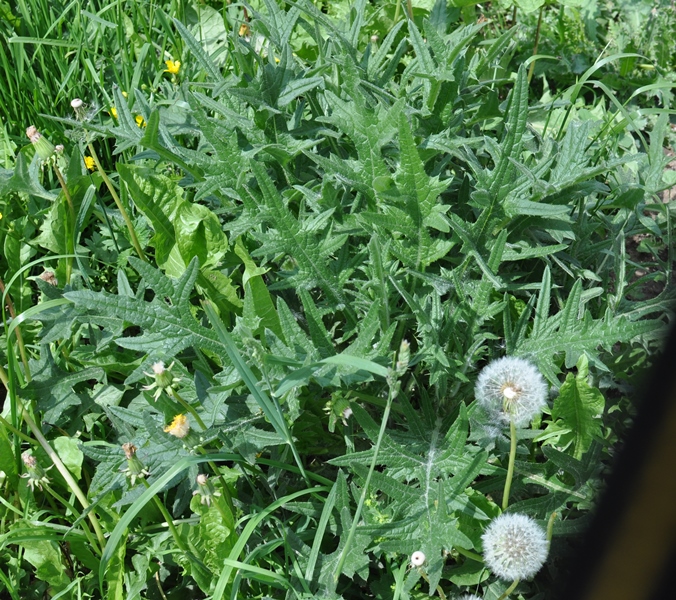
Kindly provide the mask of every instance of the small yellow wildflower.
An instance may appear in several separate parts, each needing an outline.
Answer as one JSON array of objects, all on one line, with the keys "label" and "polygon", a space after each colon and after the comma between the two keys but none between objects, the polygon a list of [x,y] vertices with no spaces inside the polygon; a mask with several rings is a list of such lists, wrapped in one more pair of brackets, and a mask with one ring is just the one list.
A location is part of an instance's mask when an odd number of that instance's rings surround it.
[{"label": "small yellow wildflower", "polygon": [[121,93],[123,97],[127,98],[128,97],[128,93],[126,91],[122,91]]},{"label": "small yellow wildflower", "polygon": [[85,165],[88,170],[94,171],[96,167],[95,162],[93,157],[89,156],[85,156],[84,159]]},{"label": "small yellow wildflower", "polygon": [[164,432],[168,433],[178,438],[184,438],[188,433],[190,429],[190,426],[186,415],[180,414],[175,416],[171,424],[164,428]]},{"label": "small yellow wildflower", "polygon": [[167,72],[171,74],[178,74],[181,66],[181,62],[179,61],[168,60],[164,62],[167,66],[167,69],[163,72]]},{"label": "small yellow wildflower", "polygon": [[241,37],[245,37],[249,35],[250,31],[249,25],[246,23],[242,23],[239,29],[239,36]]},{"label": "small yellow wildflower", "polygon": [[3,215],[2,214],[0,211],[0,220],[1,220]]},{"label": "small yellow wildflower", "polygon": [[135,120],[136,123],[138,127],[146,127],[146,122],[143,116],[141,115],[136,115]]},{"label": "small yellow wildflower", "polygon": [[109,114],[116,119],[118,118],[118,113],[116,107],[112,106],[110,109]]}]

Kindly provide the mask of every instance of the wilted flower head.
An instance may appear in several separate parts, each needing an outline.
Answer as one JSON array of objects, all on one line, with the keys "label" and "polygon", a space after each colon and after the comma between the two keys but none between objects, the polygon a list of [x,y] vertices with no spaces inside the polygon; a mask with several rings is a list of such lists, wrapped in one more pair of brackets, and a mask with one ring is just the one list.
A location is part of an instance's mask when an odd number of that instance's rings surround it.
[{"label": "wilted flower head", "polygon": [[35,126],[31,125],[26,130],[26,134],[33,145],[37,154],[42,161],[46,161],[55,153],[55,146],[39,132]]},{"label": "wilted flower head", "polygon": [[150,472],[145,468],[136,455],[137,447],[131,443],[124,443],[122,446],[127,462],[127,468],[120,470],[130,478],[132,487],[134,486],[137,479],[142,479],[150,475]]},{"label": "wilted flower head", "polygon": [[535,575],[541,568],[545,562],[548,554],[548,543],[545,531],[534,519],[522,514],[503,513],[492,521],[482,536],[484,562],[500,578],[510,581],[529,578]]},{"label": "wilted flower head", "polygon": [[533,418],[541,413],[546,404],[547,386],[542,376],[536,367],[525,359],[513,357],[503,357],[488,364],[481,372],[477,380],[475,391],[477,402],[489,413],[490,417],[508,425],[511,420],[518,427],[526,427]]},{"label": "wilted flower head", "polygon": [[28,451],[24,451],[21,456],[23,462],[27,472],[21,475],[22,478],[26,478],[28,486],[34,491],[36,486],[42,491],[42,486],[49,483],[49,479],[46,475],[45,471],[37,462],[36,458]]},{"label": "wilted flower head", "polygon": [[410,558],[410,562],[411,566],[416,567],[420,567],[425,563],[426,559],[425,554],[421,551],[417,551],[412,554]]},{"label": "wilted flower head", "polygon": [[58,285],[58,282],[54,272],[49,270],[45,270],[40,274],[39,278],[44,281],[50,285],[54,286]]},{"label": "wilted flower head", "polygon": [[183,414],[178,414],[180,415],[175,416],[171,424],[165,427],[164,430],[165,432],[178,438],[184,438],[188,433],[190,429],[189,422],[187,416]]}]

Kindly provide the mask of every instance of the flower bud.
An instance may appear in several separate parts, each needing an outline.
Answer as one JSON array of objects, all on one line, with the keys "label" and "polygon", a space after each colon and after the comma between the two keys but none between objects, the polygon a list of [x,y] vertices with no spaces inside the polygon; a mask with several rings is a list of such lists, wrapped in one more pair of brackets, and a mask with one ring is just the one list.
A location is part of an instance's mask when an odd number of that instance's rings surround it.
[{"label": "flower bud", "polygon": [[213,485],[206,474],[199,474],[196,479],[198,489],[193,492],[193,496],[197,495],[201,495],[200,503],[210,507],[213,498],[221,495],[219,491],[216,491]]},{"label": "flower bud", "polygon": [[421,551],[416,551],[411,555],[410,559],[410,563],[412,567],[418,567],[422,566],[425,562],[426,558],[425,554]]},{"label": "flower bud", "polygon": [[40,274],[39,278],[49,284],[49,285],[56,286],[58,285],[58,282],[54,272],[47,270]]}]

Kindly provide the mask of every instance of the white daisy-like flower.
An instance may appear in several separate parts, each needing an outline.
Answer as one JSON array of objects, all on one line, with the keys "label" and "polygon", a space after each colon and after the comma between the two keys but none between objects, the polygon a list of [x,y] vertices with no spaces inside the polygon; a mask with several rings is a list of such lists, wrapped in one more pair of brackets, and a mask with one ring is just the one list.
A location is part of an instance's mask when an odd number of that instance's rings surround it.
[{"label": "white daisy-like flower", "polygon": [[488,412],[489,417],[504,424],[509,424],[512,420],[517,427],[525,427],[531,422],[533,418],[540,414],[545,406],[548,390],[546,382],[536,367],[529,361],[521,358],[511,357],[504,357],[489,363],[481,372],[476,382],[475,393],[478,404]]},{"label": "white daisy-like flower", "polygon": [[410,562],[411,566],[416,567],[420,567],[425,563],[426,559],[425,554],[421,551],[417,551],[412,554],[410,558]]},{"label": "white daisy-like flower", "polygon": [[482,536],[484,561],[493,573],[504,580],[511,581],[530,578],[536,574],[544,564],[547,558],[549,547],[545,530],[532,518],[522,514],[503,513],[492,521]]}]

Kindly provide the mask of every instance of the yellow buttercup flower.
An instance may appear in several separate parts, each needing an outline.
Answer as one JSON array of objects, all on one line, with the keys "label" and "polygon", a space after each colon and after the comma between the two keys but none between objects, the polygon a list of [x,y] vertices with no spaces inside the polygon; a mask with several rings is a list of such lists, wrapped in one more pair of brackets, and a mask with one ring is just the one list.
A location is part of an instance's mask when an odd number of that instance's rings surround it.
[{"label": "yellow buttercup flower", "polygon": [[136,123],[138,127],[144,127],[146,126],[146,122],[143,116],[141,115],[136,115],[135,120]]},{"label": "yellow buttercup flower", "polygon": [[168,60],[164,62],[167,66],[167,69],[163,72],[167,72],[171,74],[178,74],[181,66],[181,62],[179,61]]},{"label": "yellow buttercup flower", "polygon": [[175,416],[171,424],[164,428],[164,432],[168,433],[178,438],[183,438],[189,433],[190,427],[187,416],[182,414],[178,414],[180,415]]},{"label": "yellow buttercup flower", "polygon": [[118,118],[118,113],[116,107],[112,106],[109,111],[110,112],[108,113],[116,119]]},{"label": "yellow buttercup flower", "polygon": [[84,158],[85,166],[86,166],[88,170],[94,171],[96,167],[95,162],[93,157],[89,156],[85,156]]}]

